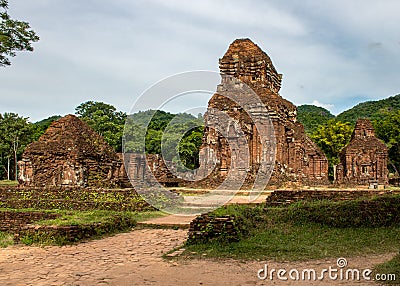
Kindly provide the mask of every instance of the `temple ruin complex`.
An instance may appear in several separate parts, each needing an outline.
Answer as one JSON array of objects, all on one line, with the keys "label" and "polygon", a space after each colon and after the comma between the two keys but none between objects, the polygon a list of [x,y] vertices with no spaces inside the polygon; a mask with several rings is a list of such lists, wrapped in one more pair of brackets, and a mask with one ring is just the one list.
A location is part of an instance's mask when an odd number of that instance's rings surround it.
[{"label": "temple ruin complex", "polygon": [[[297,109],[295,105],[279,95],[283,76],[277,72],[269,56],[249,39],[237,39],[229,47],[227,51],[219,61],[221,81],[209,102],[207,111],[204,116],[205,126],[200,153],[200,167],[196,173],[188,174],[203,179],[194,181],[193,177],[175,176],[159,154],[118,154],[89,126],[74,115],[68,115],[52,123],[48,129],[37,142],[31,143],[26,149],[19,164],[19,181],[21,186],[38,187],[54,186],[61,187],[108,187],[125,186],[129,183],[128,178],[133,182],[144,181],[151,173],[158,182],[166,186],[213,187],[224,181],[227,177],[236,178],[244,178],[242,185],[246,188],[252,188],[259,175],[271,169],[269,185],[280,186],[328,185],[328,160],[324,153],[305,133],[303,125],[297,121]],[[375,137],[374,130],[369,120],[361,119],[357,123],[350,142],[343,150],[340,157],[341,161],[336,170],[336,183],[347,185],[386,185],[388,181],[387,162],[388,158],[387,149],[383,142]]]}]

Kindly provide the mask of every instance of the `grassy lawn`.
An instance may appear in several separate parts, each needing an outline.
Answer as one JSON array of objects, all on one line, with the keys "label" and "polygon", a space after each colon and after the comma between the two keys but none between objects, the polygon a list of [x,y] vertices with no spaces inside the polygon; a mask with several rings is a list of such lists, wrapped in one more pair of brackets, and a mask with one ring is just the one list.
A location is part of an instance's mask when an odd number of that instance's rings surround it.
[{"label": "grassy lawn", "polygon": [[0,186],[14,186],[18,185],[18,181],[0,180]]},{"label": "grassy lawn", "polygon": [[[52,228],[44,230],[39,229],[33,233],[24,231],[20,232],[20,241],[27,245],[63,245],[89,239],[97,239],[114,234],[126,231],[131,229],[136,226],[136,222],[166,215],[159,211],[135,212],[124,212],[100,210],[86,211],[54,210],[43,210],[39,212],[56,213],[61,216],[55,219],[46,219],[34,222],[33,224],[47,226],[77,226],[81,229],[89,230],[89,234],[78,233],[77,236],[69,238],[65,233],[59,233],[52,231]],[[14,236],[6,233],[0,232],[0,247],[6,247],[12,244]],[[37,212],[40,210],[26,209],[9,209],[1,208],[0,211],[27,212]]]},{"label": "grassy lawn", "polygon": [[48,212],[56,212],[62,215],[58,218],[50,220],[43,220],[36,223],[36,224],[41,225],[56,225],[60,226],[79,225],[89,225],[95,223],[103,223],[107,222],[111,220],[116,216],[123,216],[132,219],[136,221],[141,221],[152,218],[159,217],[165,214],[159,211],[135,212],[122,212],[101,210],[85,211],[66,211],[45,211]]},{"label": "grassy lawn", "polygon": [[216,239],[200,242],[186,243],[184,256],[247,259],[286,261],[318,259],[330,257],[348,257],[358,255],[378,254],[392,252],[398,252],[400,248],[400,240],[399,207],[400,195],[378,199],[372,199],[366,207],[364,200],[345,202],[304,202],[285,207],[265,208],[261,205],[255,207],[245,206],[228,206],[215,211],[215,216],[226,215],[234,215],[239,230],[241,234],[239,241],[229,243],[221,239]]},{"label": "grassy lawn", "polygon": [[312,224],[302,226],[276,223],[267,229],[257,229],[248,236],[243,238],[239,242],[226,243],[219,241],[190,245],[186,246],[185,254],[193,255],[192,252],[196,252],[195,256],[203,256],[219,258],[254,259],[266,260],[270,259],[278,261],[285,261],[317,259],[329,257],[348,257],[356,255],[375,254],[398,251],[400,246],[400,227],[362,228],[334,228]]}]

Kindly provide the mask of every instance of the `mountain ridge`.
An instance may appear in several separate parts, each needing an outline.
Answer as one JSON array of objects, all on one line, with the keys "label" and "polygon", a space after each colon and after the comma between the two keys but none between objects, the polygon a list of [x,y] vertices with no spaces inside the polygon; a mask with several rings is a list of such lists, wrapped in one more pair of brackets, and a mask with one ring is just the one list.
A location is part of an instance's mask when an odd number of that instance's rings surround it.
[{"label": "mountain ridge", "polygon": [[313,133],[319,125],[326,123],[329,119],[336,119],[343,122],[349,122],[353,125],[356,123],[357,119],[362,118],[370,119],[372,121],[378,121],[384,119],[387,113],[393,111],[400,110],[400,93],[381,100],[374,100],[362,102],[345,111],[344,111],[336,116],[332,115],[330,111],[324,108],[309,104],[306,104],[297,106],[297,115],[298,121],[302,123],[307,133]]}]

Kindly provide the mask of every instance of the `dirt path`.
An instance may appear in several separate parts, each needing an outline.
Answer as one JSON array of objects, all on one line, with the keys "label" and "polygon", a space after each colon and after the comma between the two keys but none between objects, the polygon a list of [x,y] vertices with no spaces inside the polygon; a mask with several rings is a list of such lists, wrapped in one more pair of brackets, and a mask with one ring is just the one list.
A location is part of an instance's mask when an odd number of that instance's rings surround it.
[{"label": "dirt path", "polygon": [[[232,260],[224,260],[218,261],[205,259],[197,260],[176,260],[168,261],[161,258],[162,254],[182,244],[187,236],[185,230],[159,229],[142,229],[72,246],[42,248],[14,246],[0,250],[0,285],[92,285],[225,285],[281,285],[282,281],[262,281],[257,278],[257,271],[267,263],[270,269],[275,268],[297,269],[311,268],[320,269],[331,266],[336,266],[336,260],[313,261],[302,263],[249,262],[244,263]],[[386,255],[352,258],[348,258],[349,267],[369,268],[378,263],[389,260],[393,255]],[[373,283],[359,283],[342,281],[341,283],[325,281],[321,282],[295,282],[291,281],[285,285],[377,285]]]}]

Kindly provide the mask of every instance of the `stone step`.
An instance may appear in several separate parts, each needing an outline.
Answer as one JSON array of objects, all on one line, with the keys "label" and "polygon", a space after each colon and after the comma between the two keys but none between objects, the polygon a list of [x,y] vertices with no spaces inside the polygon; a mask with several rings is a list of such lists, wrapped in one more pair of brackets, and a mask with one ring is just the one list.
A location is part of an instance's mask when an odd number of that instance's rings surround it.
[{"label": "stone step", "polygon": [[159,228],[174,228],[185,229],[189,229],[190,223],[196,216],[194,215],[187,216],[183,215],[169,215],[163,217],[155,218],[144,221],[138,222],[138,226],[144,227]]}]

